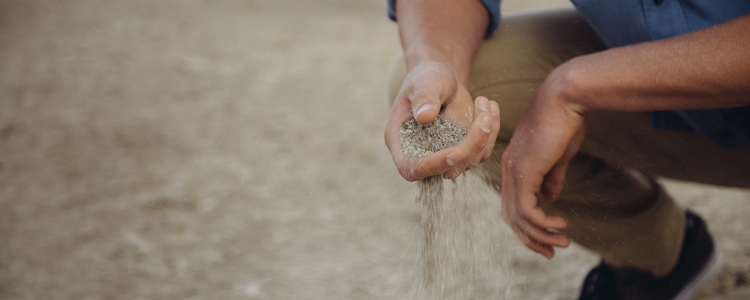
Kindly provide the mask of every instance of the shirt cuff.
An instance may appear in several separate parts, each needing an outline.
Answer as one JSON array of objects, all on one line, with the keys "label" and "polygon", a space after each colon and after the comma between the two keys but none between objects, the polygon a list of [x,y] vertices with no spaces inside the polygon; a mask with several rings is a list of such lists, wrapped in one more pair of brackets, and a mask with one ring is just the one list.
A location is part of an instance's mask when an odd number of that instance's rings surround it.
[{"label": "shirt cuff", "polygon": [[[500,6],[500,0],[478,0],[484,5],[488,12],[490,19],[487,29],[485,33],[485,38],[490,37],[497,29],[499,25],[501,19]],[[391,20],[396,21],[395,4],[396,0],[387,0],[387,12],[388,16]]]}]

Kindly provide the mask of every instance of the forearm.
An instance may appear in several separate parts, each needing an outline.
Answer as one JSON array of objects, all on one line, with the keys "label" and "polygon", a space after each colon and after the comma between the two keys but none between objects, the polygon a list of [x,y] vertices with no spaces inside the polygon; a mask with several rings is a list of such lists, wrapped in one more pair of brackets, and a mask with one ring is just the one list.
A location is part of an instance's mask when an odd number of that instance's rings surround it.
[{"label": "forearm", "polygon": [[673,38],[609,50],[575,59],[563,65],[552,74],[550,85],[560,98],[582,111],[591,110],[643,111],[722,108],[750,105],[750,34],[750,14],[713,27]]},{"label": "forearm", "polygon": [[396,10],[401,40],[408,70],[412,69],[420,63],[427,61],[438,61],[449,67],[459,78],[463,83],[467,84],[471,63],[483,39],[489,20],[487,11],[479,0],[398,0]]}]

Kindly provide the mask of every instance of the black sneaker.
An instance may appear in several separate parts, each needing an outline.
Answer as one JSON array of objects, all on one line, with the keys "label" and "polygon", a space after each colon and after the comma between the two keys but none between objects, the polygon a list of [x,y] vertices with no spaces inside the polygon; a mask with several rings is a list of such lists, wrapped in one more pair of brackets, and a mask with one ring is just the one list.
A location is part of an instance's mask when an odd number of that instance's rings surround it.
[{"label": "black sneaker", "polygon": [[585,280],[579,300],[602,300],[657,299],[661,300],[670,299],[682,300],[691,298],[707,283],[716,276],[721,266],[721,253],[709,233],[703,220],[687,210],[686,215],[686,230],[681,255],[673,271],[662,278],[657,278],[648,273],[639,270],[628,268],[617,268],[602,261],[599,265],[590,271]]}]

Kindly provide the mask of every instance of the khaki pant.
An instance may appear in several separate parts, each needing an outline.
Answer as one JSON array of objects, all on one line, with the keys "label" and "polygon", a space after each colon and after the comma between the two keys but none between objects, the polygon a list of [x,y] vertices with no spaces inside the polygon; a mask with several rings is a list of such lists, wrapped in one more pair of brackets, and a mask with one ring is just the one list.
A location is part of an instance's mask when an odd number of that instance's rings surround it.
[{"label": "khaki pant", "polygon": [[[565,187],[558,201],[550,205],[540,201],[543,209],[551,214],[562,216],[570,223],[565,232],[572,240],[601,255],[609,264],[638,268],[660,275],[668,273],[674,266],[678,258],[684,233],[685,214],[652,178],[656,176],[727,186],[750,187],[750,150],[735,152],[725,151],[697,133],[657,131],[650,128],[650,115],[644,113],[597,111],[589,113],[586,138],[569,168]],[[501,181],[500,158],[532,96],[546,77],[555,67],[576,56],[604,50],[604,46],[593,31],[574,9],[537,11],[505,16],[496,34],[484,42],[473,64],[468,88],[473,97],[484,96],[499,103],[501,118],[501,128],[492,158],[483,164],[488,182],[498,190]],[[405,64],[400,56],[391,67],[389,94],[390,102],[396,97],[405,76]]]}]

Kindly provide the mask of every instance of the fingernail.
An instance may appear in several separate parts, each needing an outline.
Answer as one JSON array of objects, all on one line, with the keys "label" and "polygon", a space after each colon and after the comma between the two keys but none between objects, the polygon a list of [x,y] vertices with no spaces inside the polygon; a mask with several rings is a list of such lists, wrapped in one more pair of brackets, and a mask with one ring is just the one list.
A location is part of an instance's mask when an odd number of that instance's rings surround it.
[{"label": "fingernail", "polygon": [[457,153],[452,153],[447,156],[447,163],[452,166],[456,164],[459,159],[459,158]]},{"label": "fingernail", "polygon": [[499,106],[495,103],[491,103],[491,111],[492,115],[497,116],[499,115]]},{"label": "fingernail", "polygon": [[432,104],[430,103],[426,103],[422,105],[418,108],[418,109],[415,115],[415,117],[426,110],[430,109],[434,109],[436,107]]},{"label": "fingernail", "polygon": [[490,132],[492,123],[492,119],[488,117],[484,117],[481,121],[481,129],[486,132]]},{"label": "fingernail", "polygon": [[490,105],[488,100],[484,98],[480,98],[478,101],[478,105],[480,109],[481,110],[486,112],[490,110]]}]

